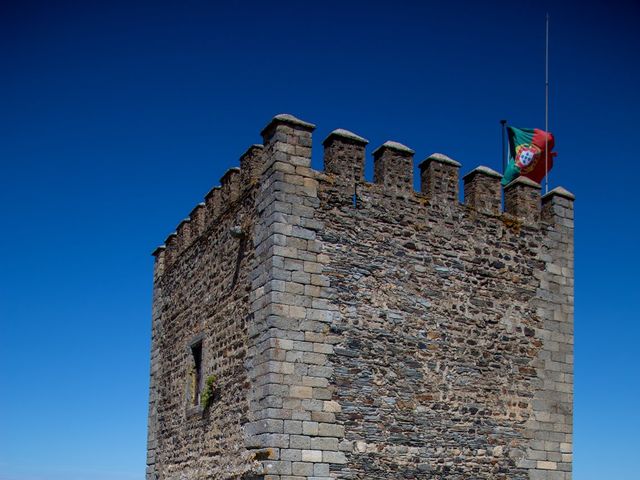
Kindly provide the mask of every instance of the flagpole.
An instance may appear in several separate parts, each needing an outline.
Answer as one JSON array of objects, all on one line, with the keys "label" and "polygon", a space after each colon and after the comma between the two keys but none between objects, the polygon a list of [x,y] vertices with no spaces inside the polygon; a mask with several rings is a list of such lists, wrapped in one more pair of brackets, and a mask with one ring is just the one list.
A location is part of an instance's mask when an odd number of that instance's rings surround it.
[{"label": "flagpole", "polygon": [[548,193],[549,176],[548,163],[548,158],[549,154],[548,149],[548,143],[549,127],[548,123],[549,101],[549,13],[546,14],[545,49],[545,194]]},{"label": "flagpole", "polygon": [[501,128],[502,150],[502,174],[504,175],[506,171],[506,162],[505,141],[505,126],[507,122],[506,120],[500,120]]}]

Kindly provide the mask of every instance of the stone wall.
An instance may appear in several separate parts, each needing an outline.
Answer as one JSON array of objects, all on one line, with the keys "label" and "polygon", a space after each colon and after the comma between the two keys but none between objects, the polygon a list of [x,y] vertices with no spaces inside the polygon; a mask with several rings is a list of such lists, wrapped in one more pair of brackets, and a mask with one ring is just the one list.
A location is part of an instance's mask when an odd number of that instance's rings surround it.
[{"label": "stone wall", "polygon": [[573,195],[562,188],[557,188],[542,197],[542,213],[544,238],[539,250],[539,257],[544,263],[544,269],[536,272],[539,283],[536,301],[537,313],[544,326],[536,331],[537,340],[542,344],[534,364],[539,379],[532,403],[533,413],[527,424],[528,443],[524,465],[533,469],[531,479],[571,479],[572,454],[573,400],[573,341],[574,285],[573,258],[574,254],[573,235],[574,226]]},{"label": "stone wall", "polygon": [[[152,362],[147,479],[166,479],[239,478],[255,466],[253,458],[245,448],[243,425],[247,422],[249,381],[245,367],[248,346],[249,300],[254,252],[251,240],[255,222],[255,182],[248,178],[243,189],[239,186],[240,172],[233,168],[221,180],[222,185],[213,189],[206,198],[166,241],[166,247],[156,250],[153,317]],[[202,368],[200,391],[206,389],[206,379],[215,376],[211,408],[193,404],[192,352],[190,347],[196,340],[202,344]],[[243,158],[246,163],[260,156],[261,148],[252,147]]]},{"label": "stone wall", "polygon": [[392,141],[374,151],[374,161],[395,155],[384,168],[392,172],[392,181],[386,180],[381,167],[373,185],[362,181],[356,188],[358,200],[351,201],[352,179],[335,172],[321,175],[319,217],[325,225],[319,236],[329,261],[323,270],[330,279],[333,303],[340,311],[331,327],[338,337],[332,359],[334,399],[341,407],[337,421],[345,426],[345,443],[351,443],[346,464],[331,466],[337,478],[494,478],[571,479],[573,256],[573,196],[561,188],[544,197],[542,222],[539,184],[520,178],[505,189],[506,213],[500,212],[500,174],[482,166],[465,176],[465,205],[458,203],[458,163],[438,153],[421,163],[421,193],[401,194],[413,186],[412,167],[407,176],[407,157],[413,151]]},{"label": "stone wall", "polygon": [[[206,199],[156,253],[149,433],[149,479],[196,478],[277,480],[395,478],[571,479],[573,300],[573,196],[560,188],[541,198],[539,185],[522,178],[505,187],[505,213],[501,208],[500,173],[479,166],[464,176],[464,204],[459,203],[459,163],[439,153],[420,163],[420,192],[413,191],[413,150],[396,142],[386,142],[374,152],[374,184],[363,180],[367,140],[343,129],[333,131],[324,141],[325,172],[310,169],[313,125],[288,115],[277,115],[262,132],[264,144],[253,146]],[[189,344],[202,337],[207,372],[217,374],[220,396],[208,410],[189,408]]]},{"label": "stone wall", "polygon": [[345,456],[339,449],[339,443],[344,434],[344,427],[336,424],[336,406],[328,383],[333,374],[329,357],[333,352],[332,338],[329,332],[335,310],[328,300],[328,279],[323,273],[323,263],[328,260],[322,254],[322,245],[317,239],[317,234],[324,226],[315,217],[318,206],[316,172],[310,169],[312,125],[287,115],[279,115],[263,131],[265,149],[262,179],[257,201],[258,223],[255,234],[256,259],[253,276],[252,301],[253,322],[250,331],[251,355],[247,366],[253,386],[250,396],[251,422],[246,425],[247,443],[261,460],[265,480],[313,478],[319,480],[329,479],[330,463],[345,463]]},{"label": "stone wall", "polygon": [[543,266],[535,257],[541,234],[532,229],[515,228],[494,217],[485,218],[462,206],[455,213],[431,207],[425,197],[396,198],[374,185],[361,185],[361,208],[356,210],[349,205],[331,201],[340,196],[329,181],[320,185],[326,224],[322,237],[330,262],[326,267],[342,315],[333,327],[339,335],[334,361],[335,400],[343,407],[338,419],[345,425],[346,439],[354,443],[346,465],[334,468],[342,478],[387,478],[392,471],[395,478],[526,478],[526,471],[517,465],[517,458],[526,447],[524,425],[530,415],[530,401],[537,374],[530,366],[539,349],[534,333],[541,325],[531,301],[536,293],[535,271]]}]

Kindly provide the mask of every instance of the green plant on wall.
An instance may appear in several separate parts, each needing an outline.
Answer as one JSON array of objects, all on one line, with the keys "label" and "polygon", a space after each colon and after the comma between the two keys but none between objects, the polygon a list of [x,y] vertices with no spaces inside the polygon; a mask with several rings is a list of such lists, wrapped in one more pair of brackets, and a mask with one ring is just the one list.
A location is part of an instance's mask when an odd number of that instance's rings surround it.
[{"label": "green plant on wall", "polygon": [[202,407],[205,409],[209,408],[213,401],[215,393],[215,384],[217,379],[215,375],[210,375],[206,380],[205,387],[201,395],[200,399]]}]

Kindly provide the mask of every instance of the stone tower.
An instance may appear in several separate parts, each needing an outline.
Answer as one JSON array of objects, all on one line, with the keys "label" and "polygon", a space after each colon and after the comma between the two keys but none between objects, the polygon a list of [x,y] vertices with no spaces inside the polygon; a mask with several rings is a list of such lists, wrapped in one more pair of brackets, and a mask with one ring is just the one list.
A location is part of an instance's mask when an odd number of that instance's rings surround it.
[{"label": "stone tower", "polygon": [[323,480],[328,479],[571,479],[572,456],[573,334],[573,194],[559,187],[540,197],[540,185],[520,177],[504,189],[504,213],[501,207],[500,173],[479,166],[463,176],[464,204],[459,201],[459,163],[439,153],[419,164],[421,192],[414,191],[414,150],[390,140],[373,151],[374,183],[364,180],[366,139],[345,130],[334,130],[324,141],[324,172],[310,169],[313,125],[289,115],[278,115],[262,130],[263,144],[251,146],[240,159],[240,167],[229,171],[155,252],[147,479]]}]

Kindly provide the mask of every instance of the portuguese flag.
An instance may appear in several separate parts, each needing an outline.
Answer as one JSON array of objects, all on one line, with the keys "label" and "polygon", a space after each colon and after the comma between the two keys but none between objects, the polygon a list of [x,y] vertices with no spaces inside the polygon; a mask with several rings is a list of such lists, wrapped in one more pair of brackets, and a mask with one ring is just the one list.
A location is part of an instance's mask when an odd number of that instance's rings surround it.
[{"label": "portuguese flag", "polygon": [[[509,160],[501,184],[506,185],[520,176],[526,176],[539,184],[553,165],[553,159],[556,153],[552,152],[554,145],[554,138],[552,134],[539,129],[524,129],[508,126]],[[548,170],[545,170],[545,148],[548,148]]]}]

